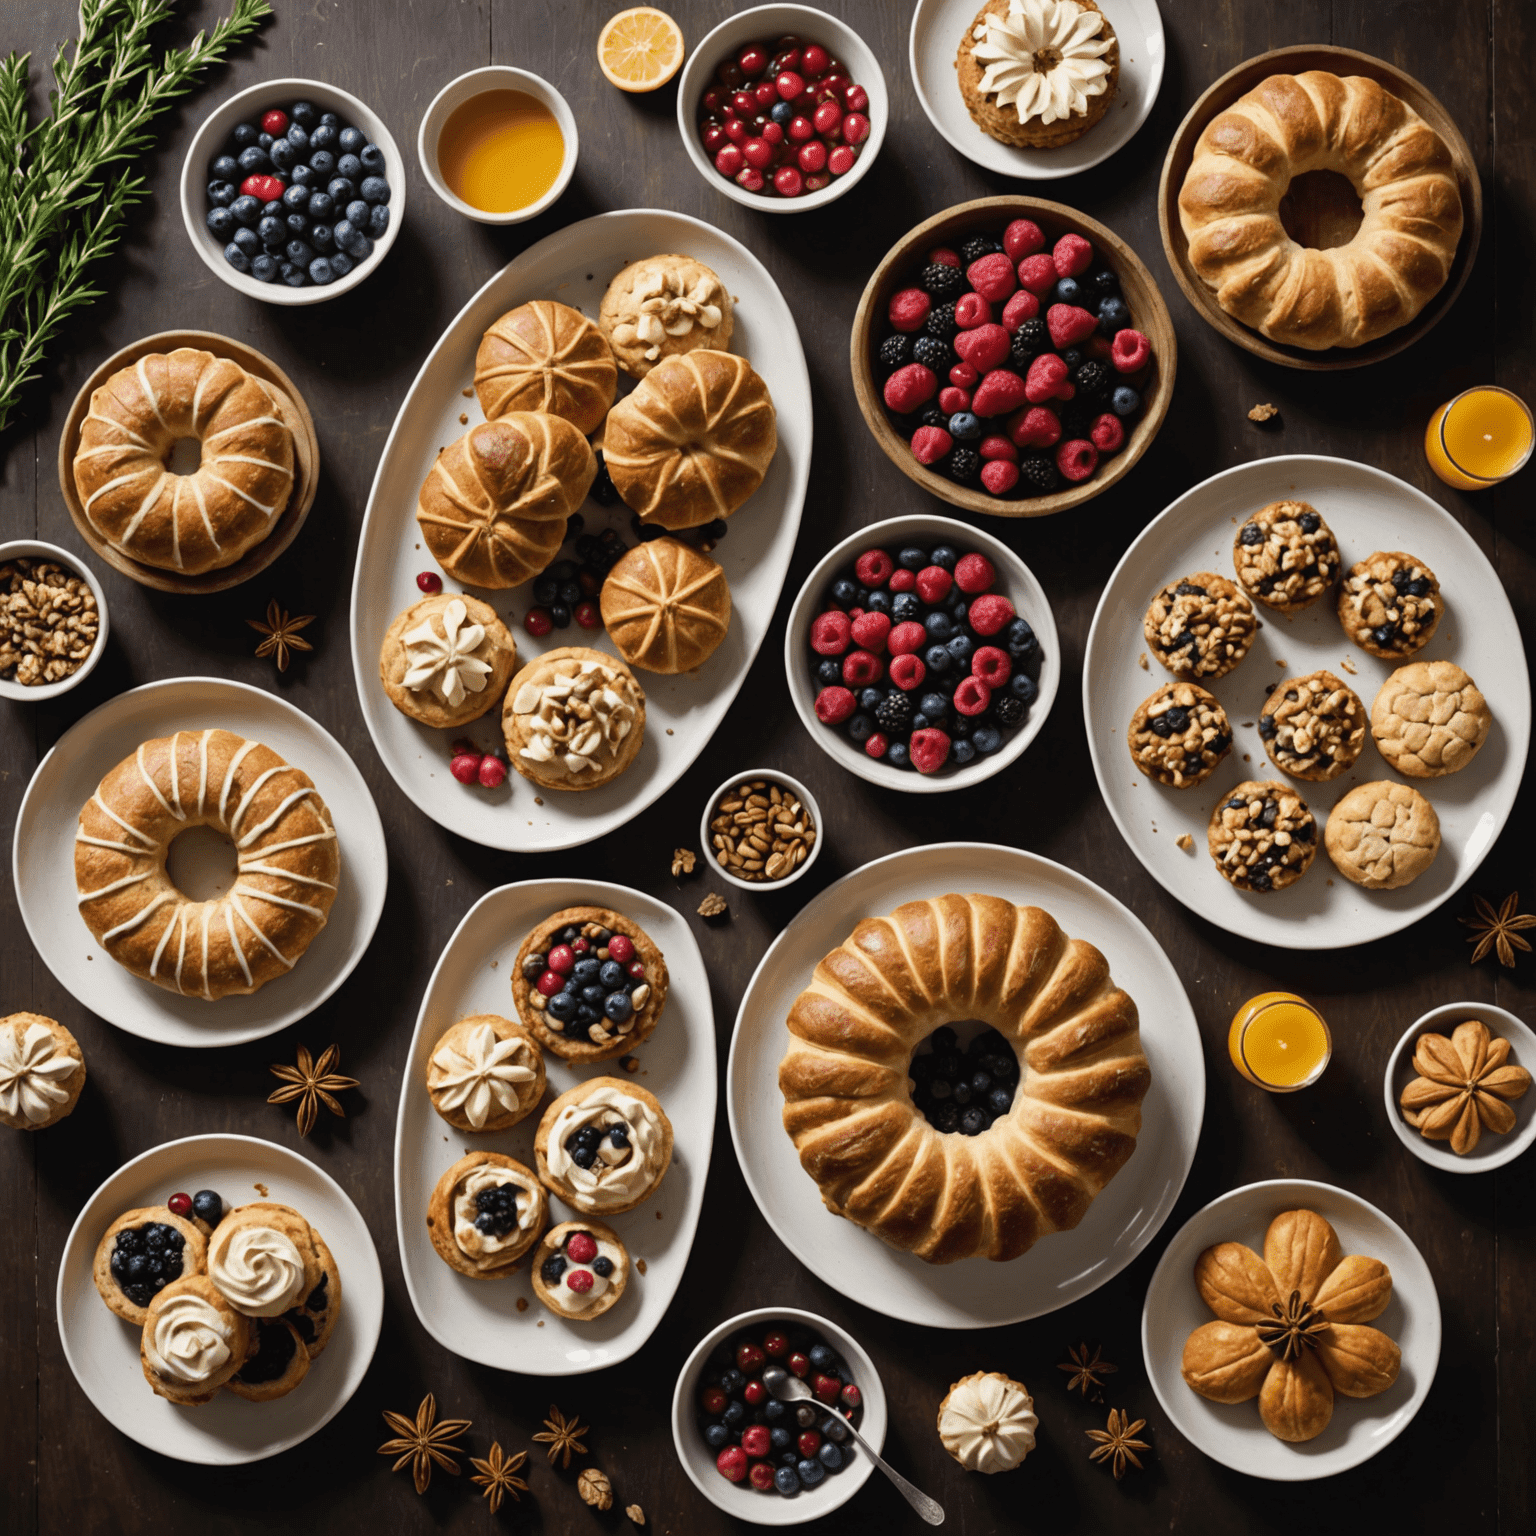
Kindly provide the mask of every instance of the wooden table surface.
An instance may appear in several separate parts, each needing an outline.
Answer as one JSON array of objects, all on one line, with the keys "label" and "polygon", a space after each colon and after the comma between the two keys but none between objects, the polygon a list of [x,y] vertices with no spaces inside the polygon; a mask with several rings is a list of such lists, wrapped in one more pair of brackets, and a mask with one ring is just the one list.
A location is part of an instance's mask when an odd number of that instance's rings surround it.
[{"label": "wooden table surface", "polygon": [[[502,1519],[549,1534],[627,1529],[618,1506],[638,1501],[656,1531],[712,1533],[737,1528],[695,1492],[675,1460],[667,1417],[675,1372],[704,1327],[745,1308],[779,1303],[816,1309],[853,1330],[875,1356],[891,1400],[888,1456],[946,1505],[955,1532],[1358,1529],[1517,1531],[1531,1519],[1536,1252],[1530,1160],[1481,1178],[1442,1175],[1404,1153],[1387,1126],[1379,1085],[1386,1053],[1412,1018],[1449,1000],[1496,1002],[1536,1021],[1536,959],[1469,970],[1464,916],[1473,890],[1499,897],[1529,882],[1530,801],[1525,801],[1469,890],[1399,937],[1339,953],[1282,953],[1225,933],[1168,898],[1124,847],[1094,786],[1076,684],[1096,595],[1128,541],[1170,499],[1213,472],[1266,455],[1322,451],[1380,466],[1425,489],[1461,521],[1495,562],[1529,636],[1536,613],[1527,473],[1507,490],[1464,498],[1431,478],[1420,437],[1432,408],[1468,383],[1493,380],[1534,398],[1530,256],[1536,225],[1536,10],[1518,0],[1451,6],[1440,0],[1163,0],[1168,62],[1157,106],[1131,143],[1098,168],[1039,190],[1102,219],[1140,252],[1168,298],[1180,340],[1178,388],[1162,434],[1126,481],[1074,513],[1036,523],[988,521],[1043,580],[1060,626],[1065,683],[1041,739],[1003,776],[936,802],[882,791],[845,775],[807,739],[789,704],[779,649],[787,601],[823,549],[865,522],[933,505],[880,455],[857,413],[847,375],[847,329],[867,274],[918,217],[1016,185],[977,170],[940,140],[915,101],[906,57],[910,2],[833,0],[881,57],[894,113],[882,155],[862,186],[824,211],[776,218],[731,203],[692,169],[676,137],[673,89],[631,99],[600,77],[593,41],[617,0],[480,0],[421,4],[278,0],[276,21],[165,124],[147,171],[157,193],[101,276],[109,293],[72,327],[0,451],[0,532],[80,547],[55,483],[56,436],[77,386],[106,354],[144,334],[184,325],[227,333],[263,349],[297,380],[317,418],[325,466],[317,505],[293,548],[247,587],[207,600],[158,595],[101,566],[113,618],[109,653],[88,683],[55,704],[2,706],[0,808],[7,834],[34,765],[72,722],[125,687],[184,674],[217,674],[271,689],[321,721],[356,758],[374,794],[390,840],[390,895],[372,948],[348,983],[310,1019],[262,1043],[206,1053],[153,1046],[86,1014],[32,952],[7,883],[0,919],[0,1011],[31,1008],[63,1020],[83,1043],[91,1079],[73,1118],[44,1134],[0,1136],[0,1185],[10,1238],[0,1248],[0,1459],[7,1530],[44,1532],[485,1529],[492,1525],[468,1479],[438,1475],[424,1499],[378,1455],[384,1408],[411,1410],[429,1389],[445,1414],[473,1419],[470,1448],[530,1449],[531,1495]],[[1013,843],[1078,869],[1133,908],[1166,948],[1193,1001],[1207,1049],[1208,1095],[1198,1157],[1170,1222],[1136,1262],[1084,1301],[1028,1324],[964,1335],[926,1330],[866,1311],[808,1274],[771,1233],[744,1187],[721,1106],[700,1232],[668,1321],[630,1362],[556,1384],[478,1368],[436,1346],[414,1318],[397,1261],[390,1167],[397,1095],[419,997],[436,956],[469,904],[497,883],[566,874],[627,881],[688,913],[711,974],[721,1067],[743,987],[767,943],[815,892],[865,861],[935,836]],[[707,218],[746,242],[776,277],[797,319],[810,366],[817,447],[802,532],[776,624],[725,724],[677,786],[627,828],[593,847],[543,857],[511,857],[452,838],[414,809],[384,771],[362,723],[350,668],[347,613],[354,549],[377,456],[420,360],[471,292],[525,246],[574,219],[626,205],[670,207]],[[374,1365],[351,1403],[305,1446],[246,1469],[210,1470],[159,1458],[104,1425],[61,1356],[53,1296],[63,1240],[84,1199],[124,1160],[167,1139],[216,1130],[244,1131],[305,1152],[349,1190],[375,1233],[388,1292]],[[1365,371],[1319,374],[1268,367],[1222,340],[1196,316],[1171,280],[1157,234],[1154,193],[1166,143],[1188,105],[1213,78],[1254,53],[1302,41],[1339,43],[1394,60],[1438,94],[1473,145],[1489,205],[1473,278],[1445,322],[1405,354]],[[1146,1380],[1138,1341],[1143,1292],[1165,1241],[1191,1213],[1231,1186],[1280,1175],[1336,1181],[1379,1205],[1418,1242],[1439,1287],[1445,1334],[1434,1388],[1415,1422],[1375,1460],[1326,1484],[1264,1484],[1217,1466],[1167,1426]],[[276,76],[319,76],[359,95],[385,118],[408,158],[409,210],[394,251],[359,290],[313,309],[247,301],[214,278],[189,249],[175,195],[181,160],[203,113],[235,90]],[[464,223],[430,194],[413,155],[419,115],[447,79],[486,62],[517,63],[556,82],[580,120],[582,155],[573,183],[552,213],[505,231]],[[715,880],[670,878],[670,850],[695,840],[701,797],[748,764],[782,765],[821,797],[828,846],[812,878],[782,895],[729,893],[730,920],[708,925],[694,911]],[[1331,1021],[1336,1057],[1315,1091],[1270,1097],[1239,1080],[1224,1055],[1225,1025],[1241,999],[1272,986],[1302,991]],[[933,1415],[951,1380],[995,1367],[1029,1384],[1042,1417],[1039,1445],[1020,1474],[990,1480],[961,1472],[937,1442]],[[1094,1412],[1066,1396],[1056,1364],[1078,1338],[1097,1340],[1119,1369],[1108,1401],[1148,1420],[1149,1464],[1120,1485],[1086,1458]],[[335,1041],[362,1088],[306,1144],[267,1097],[269,1064]],[[599,1517],[527,1441],[551,1401],[592,1425],[589,1460],[612,1475],[618,1505]],[[22,0],[5,8],[0,46],[32,49],[35,85],[56,40],[74,35],[75,0]],[[316,618],[313,652],[279,678],[245,625],[270,599]],[[826,1530],[884,1533],[916,1524],[877,1476]],[[668,0],[691,44],[731,9],[721,0]],[[1263,400],[1282,412],[1266,430],[1245,418]]]}]

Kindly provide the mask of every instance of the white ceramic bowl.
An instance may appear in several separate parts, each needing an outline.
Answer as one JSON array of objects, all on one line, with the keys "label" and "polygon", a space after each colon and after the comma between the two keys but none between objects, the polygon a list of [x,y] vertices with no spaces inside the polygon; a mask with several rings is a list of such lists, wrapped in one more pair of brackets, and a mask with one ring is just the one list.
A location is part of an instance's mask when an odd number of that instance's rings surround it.
[{"label": "white ceramic bowl", "polygon": [[0,697],[25,702],[41,702],[55,698],[71,690],[84,680],[96,666],[106,646],[109,628],[108,610],[104,591],[95,575],[82,558],[54,545],[42,541],[23,539],[0,543],[0,564],[19,558],[49,559],[80,575],[87,583],[96,600],[99,626],[95,647],[85,661],[71,675],[52,683],[28,686],[0,677]]},{"label": "white ceramic bowl", "polygon": [[[376,269],[397,238],[405,214],[406,192],[405,166],[398,147],[381,118],[349,92],[313,79],[289,78],[264,82],[237,94],[215,109],[205,120],[194,137],[183,165],[180,183],[181,208],[188,237],[202,260],[223,282],[247,296],[278,305],[301,306],[322,303],[354,288]],[[224,245],[208,231],[205,221],[209,209],[206,196],[210,164],[222,150],[234,126],[243,120],[258,121],[264,112],[303,100],[313,102],[322,112],[331,111],[362,132],[383,151],[391,194],[389,226],[367,259],[355,266],[351,273],[324,286],[287,287],[281,280],[263,284],[250,274],[236,271],[223,257]]]},{"label": "white ceramic bowl", "polygon": [[1444,1005],[1422,1016],[1401,1037],[1389,1058],[1384,1075],[1384,1097],[1388,1119],[1400,1141],[1419,1159],[1441,1170],[1465,1175],[1486,1172],[1507,1164],[1525,1152],[1536,1139],[1536,1088],[1511,1104],[1516,1116],[1515,1128],[1506,1135],[1494,1135],[1484,1129],[1475,1150],[1461,1157],[1452,1151],[1448,1142],[1431,1141],[1407,1123],[1399,1104],[1400,1093],[1416,1075],[1412,1063],[1415,1045],[1421,1034],[1431,1032],[1449,1035],[1460,1023],[1480,1019],[1493,1034],[1509,1039],[1511,1047],[1510,1063],[1536,1072],[1536,1033],[1512,1012],[1485,1004],[1467,1002]]},{"label": "white ceramic bowl", "polygon": [[[890,113],[889,95],[878,58],[857,33],[840,19],[813,7],[794,4],[771,4],[740,11],[710,31],[688,57],[679,78],[677,97],[677,124],[687,154],[706,181],[733,201],[765,213],[790,214],[819,208],[840,198],[865,176],[881,149]],[[719,173],[704,149],[695,125],[701,97],[713,81],[716,68],[745,44],[756,39],[770,42],[785,34],[797,34],[807,41],[819,43],[849,68],[853,80],[868,92],[871,131],[850,171],[819,190],[794,199],[750,193]]]},{"label": "white ceramic bowl", "polygon": [[[490,66],[468,72],[449,82],[432,101],[420,123],[417,139],[418,156],[426,179],[438,197],[457,212],[477,222],[494,225],[512,225],[540,215],[560,198],[572,177],[578,158],[578,129],[571,109],[562,94],[540,76],[510,66]],[[453,111],[472,97],[496,89],[519,91],[536,99],[553,113],[564,140],[564,159],[555,181],[543,196],[523,208],[497,213],[479,209],[459,198],[446,184],[439,169],[437,147],[442,128]]]},{"label": "white ceramic bowl", "polygon": [[[733,776],[716,788],[705,802],[700,825],[700,846],[709,870],[739,889],[757,893],[781,890],[793,884],[806,874],[819,856],[825,839],[824,826],[819,805],[809,790],[798,780],[777,769],[754,768]],[[775,881],[747,881],[733,874],[718,861],[713,848],[710,824],[716,813],[716,807],[728,792],[742,783],[761,778],[797,796],[809,814],[816,836],[808,855],[789,876]]]},{"label": "white ceramic bowl", "polygon": [[[992,536],[959,521],[921,513],[888,520],[861,529],[828,552],[814,568],[794,601],[786,627],[785,663],[791,697],[799,716],[815,742],[842,766],[863,779],[888,788],[917,793],[938,793],[963,788],[991,777],[1018,759],[1040,731],[1054,702],[1060,679],[1061,662],[1057,632],[1047,597],[1033,573],[1011,549]],[[951,544],[963,553],[976,551],[992,561],[1000,576],[995,590],[1008,597],[1037,633],[1041,655],[1037,697],[1024,724],[1006,739],[1000,750],[961,767],[950,764],[931,776],[871,758],[840,729],[823,725],[815,714],[816,687],[808,665],[811,622],[826,604],[836,572],[867,548],[882,547],[893,553],[909,541]]]},{"label": "white ceramic bowl", "polygon": [[850,1439],[853,1450],[851,1465],[826,1477],[819,1486],[790,1497],[754,1490],[748,1483],[732,1484],[715,1469],[715,1453],[706,1445],[698,1426],[695,1404],[711,1351],[721,1342],[745,1327],[782,1321],[798,1324],[819,1334],[851,1367],[864,1402],[859,1431],[876,1449],[883,1449],[887,1425],[887,1400],[872,1358],[852,1336],[826,1319],[812,1313],[790,1307],[765,1307],[742,1313],[718,1325],[694,1348],[678,1377],[672,1404],[672,1427],[675,1449],[684,1470],[700,1492],[724,1512],[752,1524],[779,1526],[802,1524],[826,1515],[844,1505],[867,1480],[875,1467],[867,1454]]}]

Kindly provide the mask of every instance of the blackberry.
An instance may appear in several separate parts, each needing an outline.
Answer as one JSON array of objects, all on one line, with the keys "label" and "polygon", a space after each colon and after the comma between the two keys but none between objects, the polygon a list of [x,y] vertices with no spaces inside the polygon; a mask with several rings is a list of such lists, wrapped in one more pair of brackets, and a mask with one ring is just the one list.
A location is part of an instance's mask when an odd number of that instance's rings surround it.
[{"label": "blackberry", "polygon": [[1080,280],[1090,294],[1099,297],[1106,297],[1120,293],[1120,283],[1118,277],[1106,267]]},{"label": "blackberry", "polygon": [[993,716],[997,724],[1007,729],[1011,729],[1022,723],[1027,713],[1027,707],[1023,700],[1011,694],[1004,694],[997,697],[992,707]]},{"label": "blackberry", "polygon": [[967,265],[985,256],[999,251],[1003,248],[996,240],[986,236],[975,236],[965,242],[960,248],[960,255]]},{"label": "blackberry", "polygon": [[1058,476],[1053,462],[1046,454],[1024,454],[1019,461],[1020,479],[1036,493],[1044,494],[1054,490],[1058,482]]},{"label": "blackberry", "polygon": [[921,288],[935,299],[954,300],[965,290],[966,282],[963,271],[959,268],[944,264],[932,264],[922,271],[919,281]]},{"label": "blackberry", "polygon": [[974,484],[979,478],[981,463],[979,455],[969,448],[957,447],[951,451],[947,461],[947,472],[950,478],[960,484]]},{"label": "blackberry", "polygon": [[920,418],[920,425],[934,427],[948,431],[949,416],[935,405],[924,411]]},{"label": "blackberry", "polygon": [[1037,318],[1024,321],[1014,333],[1010,347],[1012,361],[1021,369],[1026,368],[1034,357],[1051,349],[1049,331],[1044,321]]},{"label": "blackberry", "polygon": [[958,329],[955,318],[955,307],[952,302],[934,306],[927,317],[924,328],[927,334],[940,340],[946,342],[953,338]]},{"label": "blackberry", "polygon": [[[912,360],[938,373],[946,373],[953,362],[954,355],[948,343],[935,335],[919,336],[911,345]],[[952,315],[954,306],[949,306]]]},{"label": "blackberry", "polygon": [[893,737],[902,736],[910,729],[913,712],[912,702],[906,694],[898,690],[891,690],[875,711],[876,721],[882,731]]},{"label": "blackberry", "polygon": [[1071,376],[1079,396],[1088,399],[1100,398],[1109,385],[1111,377],[1109,368],[1101,361],[1091,359],[1082,363]]},{"label": "blackberry", "polygon": [[1070,440],[1088,437],[1094,412],[1085,402],[1074,399],[1065,405],[1060,414],[1063,438]]},{"label": "blackberry", "polygon": [[880,346],[878,356],[882,366],[893,372],[912,360],[913,350],[911,337],[902,333],[896,333],[886,338]]}]

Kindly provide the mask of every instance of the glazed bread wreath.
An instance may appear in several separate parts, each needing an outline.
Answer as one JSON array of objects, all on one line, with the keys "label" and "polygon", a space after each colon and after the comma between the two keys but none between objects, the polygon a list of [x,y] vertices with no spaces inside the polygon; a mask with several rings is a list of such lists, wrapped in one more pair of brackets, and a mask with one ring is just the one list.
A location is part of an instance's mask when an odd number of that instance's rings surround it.
[{"label": "glazed bread wreath", "polygon": [[[171,991],[212,1001],[231,994],[249,994],[292,968],[324,926],[338,889],[339,853],[331,815],[310,778],[266,746],[221,729],[180,732],[144,743],[107,774],[81,812],[74,851],[80,914],[106,952],[129,971]],[[170,844],[180,832],[200,824],[227,833],[235,845],[238,875],[232,889],[211,901],[194,902],[173,885],[165,867]]]},{"label": "glazed bread wreath", "polygon": [[[1226,312],[1273,341],[1309,350],[1361,346],[1411,321],[1443,287],[1464,226],[1462,204],[1450,151],[1442,138],[1412,108],[1371,79],[1312,72],[1270,76],[1212,120],[1201,134],[1179,195],[1179,212],[1192,266]],[[1340,173],[1350,181],[1362,201],[1362,221],[1350,242],[1330,249],[1304,248],[1285,231],[1279,208],[1294,178],[1319,169]]]},{"label": "glazed bread wreath", "polygon": [[[903,905],[887,916],[861,921],[842,945],[823,958],[787,1016],[792,1042],[779,1068],[784,1124],[827,1206],[888,1243],[935,1264],[977,1256],[1003,1261],[1021,1255],[1043,1235],[1072,1228],[1134,1150],[1151,1073],[1139,1042],[1137,1006],[1112,982],[1104,955],[1084,941],[1068,938],[1048,913],[990,895],[950,895]],[[944,1024],[974,1019],[997,1028],[1018,1055],[1021,1079],[1009,1110],[976,1136],[939,1132],[913,1103],[909,1067],[917,1046]]]}]

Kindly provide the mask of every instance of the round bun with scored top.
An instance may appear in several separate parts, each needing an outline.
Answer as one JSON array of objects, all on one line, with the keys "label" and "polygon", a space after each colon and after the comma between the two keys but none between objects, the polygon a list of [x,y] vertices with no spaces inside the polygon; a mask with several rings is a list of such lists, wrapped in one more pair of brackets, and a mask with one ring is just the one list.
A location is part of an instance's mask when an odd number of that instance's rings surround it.
[{"label": "round bun with scored top", "polygon": [[720,564],[676,539],[664,537],[637,544],[609,570],[601,592],[600,605],[604,624],[617,650],[632,666],[663,674],[681,673],[701,666],[722,642],[730,625],[732,607],[729,587]]},{"label": "round bun with scored top", "polygon": [[515,412],[544,412],[564,418],[586,436],[596,430],[613,401],[617,385],[617,369],[608,342],[594,324],[576,310],[559,302],[540,300],[521,305],[498,318],[484,334],[476,355],[475,389],[487,422]]}]

